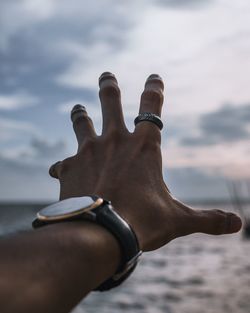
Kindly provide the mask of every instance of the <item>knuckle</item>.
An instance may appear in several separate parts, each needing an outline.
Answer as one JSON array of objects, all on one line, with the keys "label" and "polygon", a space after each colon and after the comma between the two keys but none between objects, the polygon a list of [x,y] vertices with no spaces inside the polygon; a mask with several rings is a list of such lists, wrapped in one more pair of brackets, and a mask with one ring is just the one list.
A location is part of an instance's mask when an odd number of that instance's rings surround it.
[{"label": "knuckle", "polygon": [[116,98],[120,97],[120,90],[117,84],[113,83],[109,83],[107,84],[103,83],[103,85],[100,90],[99,95],[100,93],[100,97],[116,97]]},{"label": "knuckle", "polygon": [[138,131],[135,132],[134,135],[137,146],[144,150],[158,150],[160,147],[160,142],[161,142],[157,131],[157,135],[153,128],[151,127],[153,126],[149,123],[145,122],[144,126],[143,123],[139,123],[142,125],[138,125]]},{"label": "knuckle", "polygon": [[152,124],[152,123],[147,121],[143,121],[137,125],[136,126],[134,134],[138,143],[140,143],[146,146],[147,148],[147,145],[150,146],[152,145],[153,150],[160,146],[161,142],[161,134],[157,126]]},{"label": "knuckle", "polygon": [[157,89],[145,89],[142,94],[142,100],[144,101],[148,101],[154,103],[160,103],[160,105],[163,101],[163,94],[161,90]]},{"label": "knuckle", "polygon": [[95,149],[95,145],[96,141],[94,137],[90,136],[89,136],[87,137],[86,137],[81,145],[81,147],[80,151],[86,155],[86,154],[90,155],[88,154],[93,154]]},{"label": "knuckle", "polygon": [[124,134],[123,130],[119,129],[118,129],[115,127],[112,126],[107,129],[104,140],[108,143],[106,144],[116,144],[116,145],[122,142],[125,134]]},{"label": "knuckle", "polygon": [[74,127],[80,127],[78,126],[82,125],[82,123],[86,123],[86,122],[90,124],[92,124],[92,119],[86,114],[82,114],[78,116],[76,116],[76,118],[74,120],[73,125],[74,123]]},{"label": "knuckle", "polygon": [[147,136],[141,136],[140,140],[138,140],[138,148],[143,152],[153,152],[158,151],[159,147],[159,145],[158,141],[154,140],[149,140],[151,139]]},{"label": "knuckle", "polygon": [[93,124],[92,119],[88,116],[82,116],[80,117],[75,120],[73,125],[75,130],[84,128],[85,127],[93,126]]}]

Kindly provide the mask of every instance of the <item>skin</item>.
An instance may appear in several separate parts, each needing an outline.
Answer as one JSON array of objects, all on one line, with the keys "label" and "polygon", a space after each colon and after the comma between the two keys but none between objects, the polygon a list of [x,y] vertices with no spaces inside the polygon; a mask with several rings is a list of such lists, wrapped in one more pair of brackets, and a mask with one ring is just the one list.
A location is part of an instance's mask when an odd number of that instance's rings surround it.
[{"label": "skin", "polygon": [[[154,124],[146,121],[137,124],[133,133],[128,132],[125,124],[122,111],[120,92],[116,78],[112,73],[104,72],[99,80],[103,120],[103,129],[101,137],[96,135],[93,124],[86,111],[79,105],[73,108],[71,117],[78,142],[78,150],[77,154],[53,165],[50,169],[51,176],[60,179],[60,199],[91,194],[96,194],[111,201],[116,210],[133,228],[139,240],[140,248],[144,251],[151,251],[159,248],[178,237],[198,232],[217,235],[238,232],[241,227],[241,219],[234,214],[216,210],[194,210],[175,199],[168,190],[162,176],[161,139],[160,129]],[[117,271],[122,253],[116,239],[103,227],[87,221],[78,221],[49,225],[37,230],[0,239],[0,308],[3,313],[17,312],[19,313],[28,312],[67,313],[92,290]],[[151,112],[160,116],[163,103],[163,80],[157,75],[151,75],[147,80],[140,101],[140,112]]]},{"label": "skin", "polygon": [[83,222],[68,222],[46,226],[41,229],[11,236],[0,240],[0,249],[1,253],[0,264],[0,309],[1,313],[25,313],[29,312],[44,313],[65,313],[69,312],[92,290],[109,277],[115,273],[119,263],[120,257],[120,250],[119,245],[115,238],[107,231],[103,228],[92,223]]},{"label": "skin", "polygon": [[[241,227],[241,219],[232,213],[228,213],[218,210],[207,210],[197,211],[183,204],[172,196],[163,179],[162,170],[161,141],[161,134],[159,129],[155,124],[145,121],[137,124],[133,133],[128,132],[125,124],[122,109],[120,90],[115,76],[108,72],[104,72],[99,79],[99,92],[102,110],[103,122],[102,136],[97,136],[91,119],[85,111],[72,110],[72,118],[74,130],[78,141],[78,153],[73,156],[55,164],[50,170],[50,175],[60,180],[60,199],[91,194],[95,194],[110,200],[119,214],[132,226],[138,237],[141,249],[146,252],[157,249],[178,237],[198,232],[217,235],[237,232]],[[158,75],[152,73],[146,81],[144,90],[141,96],[139,112],[150,112],[161,116],[164,97],[164,83]]]}]

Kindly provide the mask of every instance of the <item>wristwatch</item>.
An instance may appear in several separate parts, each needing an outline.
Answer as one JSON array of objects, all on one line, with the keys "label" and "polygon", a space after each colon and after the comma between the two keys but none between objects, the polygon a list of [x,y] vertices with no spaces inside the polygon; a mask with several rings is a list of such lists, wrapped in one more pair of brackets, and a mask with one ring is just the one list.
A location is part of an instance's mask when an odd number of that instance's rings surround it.
[{"label": "wristwatch", "polygon": [[115,274],[110,278],[105,281],[94,290],[103,291],[111,289],[121,284],[132,273],[136,266],[139,258],[142,253],[139,247],[139,244],[136,235],[130,225],[116,212],[111,204],[111,202],[95,195],[88,195],[88,196],[69,198],[50,205],[42,209],[37,213],[37,217],[32,224],[33,228],[37,228],[43,226],[53,223],[68,221],[80,220],[83,219],[92,221],[99,224],[104,227],[114,235],[118,241],[121,247],[122,255],[121,262]]}]

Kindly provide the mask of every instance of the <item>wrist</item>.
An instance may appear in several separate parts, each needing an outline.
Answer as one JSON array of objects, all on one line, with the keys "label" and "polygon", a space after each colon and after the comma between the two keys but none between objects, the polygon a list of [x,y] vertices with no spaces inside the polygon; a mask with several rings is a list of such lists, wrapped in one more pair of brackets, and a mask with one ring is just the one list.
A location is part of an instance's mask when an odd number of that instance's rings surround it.
[{"label": "wrist", "polygon": [[[78,221],[80,222],[76,225],[82,225],[83,220],[88,221],[86,225],[90,225],[90,230],[94,228],[93,236],[87,236],[92,238],[88,241],[90,242],[96,239],[95,234],[97,233],[98,238],[115,240],[117,246],[118,242],[121,250],[120,262],[115,262],[120,264],[111,272],[111,276],[93,290],[105,291],[113,288],[121,284],[132,273],[136,266],[142,251],[140,249],[136,235],[133,230],[128,224],[114,209],[110,201],[107,200],[95,195],[90,196],[76,197],[69,198],[52,204],[42,209],[37,213],[37,217],[32,224],[35,229],[46,225],[58,223],[67,221],[71,223]],[[110,240],[104,240],[103,247],[108,247]],[[101,252],[111,255],[107,249]],[[98,235],[97,229],[101,230],[102,234]],[[95,258],[100,258],[99,255],[95,255]],[[83,238],[86,241],[86,233]],[[87,244],[87,248],[85,245],[85,250],[89,248]],[[81,235],[81,230],[77,233]],[[110,265],[110,257],[108,261]],[[104,264],[103,259],[101,264]],[[105,232],[106,236],[102,233]],[[93,245],[91,242],[91,248]]]},{"label": "wrist", "polygon": [[[47,231],[51,228],[58,241],[58,245],[62,250],[62,257],[69,256],[72,260],[72,264],[77,272],[79,283],[82,283],[82,288],[86,288],[88,290],[92,290],[115,273],[120,263],[121,257],[120,245],[114,236],[110,232],[100,225],[87,221],[73,221],[71,222],[66,222],[45,226],[47,227],[40,229]],[[86,278],[86,270],[81,270],[84,268],[89,268],[88,275]],[[86,282],[90,282],[87,287]]]}]

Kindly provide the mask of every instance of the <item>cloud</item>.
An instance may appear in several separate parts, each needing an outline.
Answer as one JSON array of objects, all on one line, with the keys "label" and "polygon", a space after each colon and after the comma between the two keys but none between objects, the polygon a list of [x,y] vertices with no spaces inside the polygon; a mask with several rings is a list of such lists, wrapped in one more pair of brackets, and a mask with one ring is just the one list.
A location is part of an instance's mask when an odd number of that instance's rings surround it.
[{"label": "cloud", "polygon": [[[245,36],[236,41],[228,41],[221,44],[220,39],[226,36],[235,38],[235,33],[240,33],[249,28],[248,16],[244,13],[247,9],[246,7],[241,13],[237,9],[237,5],[225,8],[224,3],[219,2],[205,10],[200,10],[194,13],[190,10],[164,10],[153,2],[142,5],[142,9],[133,13],[129,18],[136,21],[121,34],[124,38],[119,47],[115,49],[106,42],[95,40],[87,48],[84,42],[78,42],[77,49],[71,50],[72,56],[72,61],[65,70],[61,71],[55,80],[61,87],[82,89],[82,85],[93,90],[97,87],[97,79],[101,72],[105,70],[113,71],[117,76],[123,91],[123,102],[129,106],[134,113],[138,110],[135,105],[138,101],[145,77],[150,73],[157,72],[163,76],[167,85],[166,92],[168,105],[168,113],[177,113],[184,114],[210,111],[226,101],[241,102],[249,100],[249,91],[246,70],[249,66],[249,42]],[[237,23],[231,23],[236,11],[239,13]],[[69,40],[68,48],[72,45]],[[86,48],[90,50],[86,54]]]},{"label": "cloud", "polygon": [[[65,102],[58,105],[58,110],[60,113],[67,114],[69,115],[74,105],[79,104],[79,99],[72,99],[74,100],[69,100]],[[97,103],[96,102],[92,102],[84,100],[82,103],[86,108],[89,114],[89,112],[95,113],[93,115],[101,114],[99,109],[97,113]]]},{"label": "cloud", "polygon": [[7,50],[9,47],[10,41],[17,33],[29,31],[30,27],[35,24],[41,23],[42,21],[46,21],[51,15],[54,11],[55,7],[55,1],[51,0],[14,0],[10,2],[7,0],[1,0],[0,9],[0,25],[1,29],[0,46],[0,50]]},{"label": "cloud", "polygon": [[49,159],[61,156],[65,151],[66,147],[66,143],[62,140],[52,143],[44,139],[37,138],[33,138],[31,142],[31,148],[33,148],[34,152],[36,158],[44,158]]},{"label": "cloud", "polygon": [[211,200],[228,199],[228,193],[227,189],[226,182],[224,175],[219,173],[215,170],[199,168],[190,166],[191,167],[177,167],[169,168],[165,169],[164,174],[165,179],[167,184],[170,189],[171,193],[178,198],[185,200],[200,200],[209,199]]},{"label": "cloud", "polygon": [[[25,103],[30,103],[32,99],[17,99],[10,95],[20,89],[28,90],[37,97],[45,108],[78,98],[77,102],[86,101],[93,103],[96,99],[96,89],[98,85],[98,76],[94,71],[90,74],[87,70],[88,64],[97,64],[99,60],[103,60],[106,56],[115,54],[122,50],[127,41],[127,36],[135,20],[136,13],[139,6],[132,1],[128,1],[124,4],[111,0],[104,0],[99,3],[91,2],[86,3],[80,0],[74,0],[69,3],[67,0],[57,0],[33,1],[29,0],[21,1],[1,1],[0,8],[0,24],[1,28],[0,53],[0,78],[1,82],[0,91],[3,95],[1,108],[13,108]],[[75,72],[83,74],[85,79],[78,78],[77,84],[69,73],[73,73],[73,78],[76,77]],[[95,86],[84,82],[91,81],[94,76]],[[98,74],[102,71],[100,66]]]},{"label": "cloud", "polygon": [[0,198],[2,201],[17,200],[28,200],[32,201],[33,200],[37,201],[42,200],[53,200],[58,199],[58,186],[55,181],[49,178],[48,172],[48,168],[46,165],[37,163],[38,164],[26,163],[22,162],[22,159],[17,159],[13,160],[0,155],[0,170],[1,174],[0,183]]},{"label": "cloud", "polygon": [[17,120],[6,118],[0,118],[0,141],[6,141],[21,136],[23,136],[28,133],[37,134],[38,132],[35,126],[32,124],[28,122]]},{"label": "cloud", "polygon": [[181,9],[185,8],[191,9],[198,8],[209,5],[210,4],[214,1],[212,0],[160,0],[157,2],[163,6],[177,9]]},{"label": "cloud", "polygon": [[0,94],[0,110],[11,110],[20,109],[24,107],[36,105],[39,102],[38,98],[26,92],[20,91],[18,91],[14,94]]},{"label": "cloud", "polygon": [[164,139],[162,147],[163,164],[167,167],[176,168],[179,166],[181,168],[196,168],[224,176],[234,179],[249,179],[250,173],[247,169],[250,168],[249,149],[250,127],[249,115],[250,109],[249,104],[243,104],[241,105],[231,105],[223,106],[213,111],[208,113],[177,116],[172,116],[167,123],[165,128],[162,133]]},{"label": "cloud", "polygon": [[51,164],[62,159],[64,155],[68,152],[66,143],[63,140],[52,142],[44,138],[33,138],[29,144],[13,148],[6,148],[1,150],[0,157],[0,170],[1,174],[0,181],[0,200],[45,200],[43,201],[54,200],[58,198],[58,184],[49,177],[48,170]]},{"label": "cloud", "polygon": [[[24,49],[19,48],[16,54],[27,55],[34,60],[37,55],[38,64],[44,61],[50,62],[51,58],[55,61],[65,61],[65,57],[67,58],[72,55],[72,50],[77,49],[80,45],[84,45],[85,49],[85,57],[89,56],[89,48],[98,42],[114,48],[112,49],[120,48],[124,41],[125,35],[133,19],[133,11],[126,15],[131,10],[137,6],[131,1],[127,1],[126,4],[118,3],[112,0],[104,0],[97,5],[93,2],[84,3],[80,0],[74,0],[69,3],[67,0],[29,0],[21,1],[15,0],[11,3],[8,1],[1,1],[0,8],[0,16],[2,37],[6,43],[2,49],[2,53],[6,54],[16,52],[11,49],[14,46],[25,43]],[[30,43],[32,47],[32,51],[26,49]]]},{"label": "cloud", "polygon": [[[100,125],[101,111],[97,93],[98,85],[98,77],[102,71],[109,70],[116,74],[122,91],[124,114],[133,131],[133,119],[138,111],[140,94],[147,75],[154,72],[161,74],[166,82],[166,100],[163,115],[168,114],[167,123],[163,133],[163,147],[166,143],[165,134],[170,139],[166,144],[172,148],[162,157],[165,165],[170,160],[171,166],[185,168],[194,165],[199,168],[217,166],[219,162],[225,163],[230,167],[245,164],[248,157],[246,143],[249,124],[236,117],[244,125],[233,123],[230,118],[216,116],[218,121],[225,121],[221,124],[211,122],[216,117],[205,118],[208,113],[216,113],[220,104],[229,101],[233,103],[248,103],[250,98],[249,77],[250,60],[249,56],[250,42],[247,37],[249,33],[249,5],[247,1],[233,2],[228,5],[227,0],[214,1],[176,0],[126,1],[104,0],[99,3],[79,0],[1,0],[0,5],[0,26],[1,30],[0,47],[0,95],[4,96],[0,109],[5,121],[0,127],[2,157],[8,158],[14,162],[18,158],[24,163],[23,167],[28,174],[28,167],[39,162],[46,167],[49,162],[75,152],[72,128],[68,114],[72,104],[79,103],[85,104],[91,117]],[[25,90],[27,95],[37,98],[39,103],[31,109],[26,108],[29,99],[20,97],[20,90]],[[18,169],[21,178],[15,177],[19,184],[24,179],[31,191],[33,185],[28,183],[28,177]],[[64,137],[68,144],[64,149],[60,139]],[[204,176],[200,175],[200,186]],[[199,118],[196,114],[201,114],[204,118]],[[4,170],[1,175],[9,175]],[[18,183],[15,191],[18,195]],[[180,119],[173,118],[179,114]],[[232,152],[231,143],[235,146]],[[20,98],[12,98],[17,94]],[[229,114],[237,114],[231,110]],[[57,155],[57,151],[61,151],[61,155]],[[39,175],[35,178],[39,181]]]},{"label": "cloud", "polygon": [[0,156],[7,159],[18,162],[18,164],[30,165],[42,164],[47,166],[59,159],[63,159],[69,154],[70,154],[65,138],[57,140],[53,139],[47,139],[46,135],[35,125],[28,122],[6,118],[0,118],[0,139],[1,147]]},{"label": "cloud", "polygon": [[48,165],[58,159],[64,158],[69,151],[67,149],[68,147],[65,139],[57,140],[53,140],[47,139],[45,135],[34,125],[28,122],[5,118],[0,118],[0,139],[1,147],[0,156],[7,159],[12,160],[12,162],[17,161],[19,165],[24,164],[24,165],[31,164],[39,164]]},{"label": "cloud", "polygon": [[[171,192],[175,197],[185,201],[201,201],[208,200],[212,201],[225,200],[230,201],[230,195],[228,189],[228,181],[243,182],[242,177],[236,176],[228,175],[229,173],[215,167],[207,168],[188,166],[184,167],[165,168],[164,173],[164,177],[167,184]],[[249,174],[245,179],[249,182]]]},{"label": "cloud", "polygon": [[200,134],[193,136],[188,136],[181,138],[180,143],[189,146],[203,146],[235,142],[243,140],[250,138],[250,104],[246,104],[234,106],[230,105],[226,105],[219,109],[210,113],[206,113],[201,115],[199,119],[199,124]]}]

